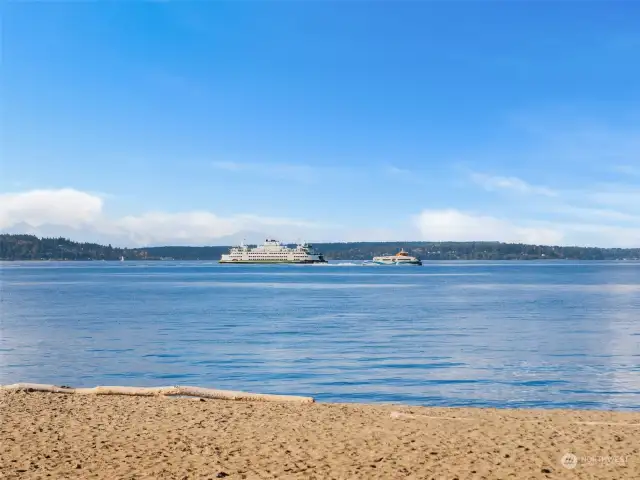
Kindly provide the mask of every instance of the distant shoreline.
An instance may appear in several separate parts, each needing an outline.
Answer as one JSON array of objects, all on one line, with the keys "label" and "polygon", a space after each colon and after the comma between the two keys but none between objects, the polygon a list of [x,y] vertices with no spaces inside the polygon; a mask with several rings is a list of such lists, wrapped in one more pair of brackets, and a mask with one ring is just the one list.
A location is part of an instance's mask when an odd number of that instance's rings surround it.
[{"label": "distant shoreline", "polygon": [[[397,253],[402,249],[426,262],[463,260],[484,261],[523,260],[640,260],[640,248],[609,248],[515,244],[496,242],[445,242],[408,241],[404,242],[357,242],[315,243],[313,247],[327,259],[350,261],[370,260],[374,257]],[[230,246],[169,246],[134,248],[122,248],[92,243],[77,242],[64,238],[41,238],[31,235],[16,235],[0,234],[0,260],[16,260],[71,261],[75,260],[96,261],[116,261],[123,257],[126,261],[135,260],[159,261],[172,259],[181,261],[194,260],[218,261],[222,255],[228,253]]]}]

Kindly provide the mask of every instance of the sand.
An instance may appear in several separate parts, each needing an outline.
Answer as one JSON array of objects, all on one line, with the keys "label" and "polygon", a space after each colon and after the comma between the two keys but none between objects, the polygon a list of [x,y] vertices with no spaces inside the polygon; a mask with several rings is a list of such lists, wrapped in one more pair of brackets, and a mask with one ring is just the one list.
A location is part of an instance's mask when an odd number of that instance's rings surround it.
[{"label": "sand", "polygon": [[[170,398],[107,396],[85,396],[43,393],[0,392],[0,478],[167,479],[252,479],[275,478],[315,479],[432,479],[484,479],[595,478],[640,479],[640,413],[544,410],[446,409],[383,405],[333,404],[318,403],[309,405]],[[567,452],[577,457],[565,457],[565,467],[561,460]]]}]

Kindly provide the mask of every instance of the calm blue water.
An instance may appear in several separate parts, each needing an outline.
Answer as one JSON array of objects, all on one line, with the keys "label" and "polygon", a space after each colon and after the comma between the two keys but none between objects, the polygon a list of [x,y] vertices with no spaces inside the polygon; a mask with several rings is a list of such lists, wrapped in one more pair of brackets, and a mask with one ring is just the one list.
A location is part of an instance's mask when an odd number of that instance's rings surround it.
[{"label": "calm blue water", "polygon": [[428,264],[423,267],[365,267],[352,264],[293,266],[224,266],[204,262],[108,263],[104,262],[68,263],[7,263],[0,265],[0,384],[24,381],[86,386],[102,385],[194,385],[261,392],[311,395],[322,401],[403,403],[442,406],[545,407],[640,409],[640,263],[482,263],[460,262]]}]

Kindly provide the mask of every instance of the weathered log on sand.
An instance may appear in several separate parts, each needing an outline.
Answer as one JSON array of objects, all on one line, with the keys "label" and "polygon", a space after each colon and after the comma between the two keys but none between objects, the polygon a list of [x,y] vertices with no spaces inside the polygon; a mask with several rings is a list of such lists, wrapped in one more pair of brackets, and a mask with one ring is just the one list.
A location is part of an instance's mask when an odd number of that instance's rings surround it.
[{"label": "weathered log on sand", "polygon": [[147,387],[105,386],[99,386],[92,388],[76,388],[44,384],[23,383],[0,386],[0,390],[10,391],[41,392],[71,394],[119,395],[142,396],[185,396],[214,399],[221,399],[251,401],[289,402],[306,403],[313,403],[314,399],[310,397],[283,395],[262,394],[185,386]]},{"label": "weathered log on sand", "polygon": [[45,384],[23,383],[16,383],[18,384],[6,385],[1,385],[0,390],[19,391],[24,391],[29,392],[36,391],[40,392],[59,393],[63,393],[70,394],[75,393],[75,389],[65,386],[58,386]]}]

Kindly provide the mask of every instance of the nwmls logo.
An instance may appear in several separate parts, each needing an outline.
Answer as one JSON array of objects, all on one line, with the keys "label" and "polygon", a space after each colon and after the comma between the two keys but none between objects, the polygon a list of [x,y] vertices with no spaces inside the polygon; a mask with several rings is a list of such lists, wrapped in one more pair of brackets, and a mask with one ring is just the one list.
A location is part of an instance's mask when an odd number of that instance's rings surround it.
[{"label": "nwmls logo", "polygon": [[628,456],[581,456],[579,457],[572,453],[566,453],[560,458],[560,462],[566,469],[575,469],[579,464],[584,465],[626,465]]},{"label": "nwmls logo", "polygon": [[561,459],[560,461],[563,466],[568,469],[573,469],[577,466],[578,460],[577,456],[571,453],[566,453]]}]

